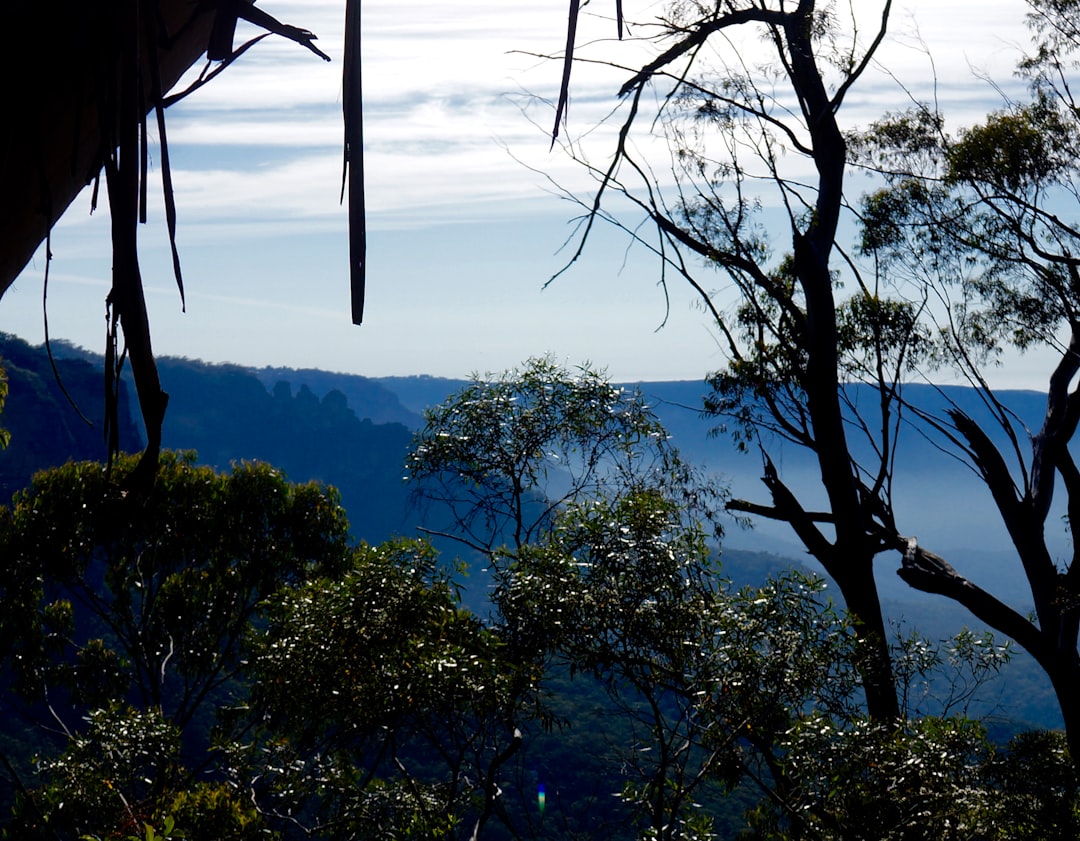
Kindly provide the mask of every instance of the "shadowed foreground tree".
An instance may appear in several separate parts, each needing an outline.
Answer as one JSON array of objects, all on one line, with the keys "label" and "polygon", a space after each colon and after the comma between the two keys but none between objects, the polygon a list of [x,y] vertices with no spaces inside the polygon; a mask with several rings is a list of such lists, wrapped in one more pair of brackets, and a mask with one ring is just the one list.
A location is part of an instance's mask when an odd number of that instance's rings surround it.
[{"label": "shadowed foreground tree", "polygon": [[347,565],[347,523],[334,495],[316,484],[293,486],[268,465],[244,464],[226,476],[193,464],[194,454],[165,453],[154,489],[145,495],[126,494],[123,481],[136,464],[135,457],[120,458],[110,474],[98,463],[74,463],[36,475],[33,486],[17,495],[11,509],[0,509],[0,550],[6,571],[0,590],[0,652],[23,715],[43,716],[54,726],[73,733],[86,711],[124,702],[159,711],[165,723],[182,731],[198,716],[205,717],[242,670],[244,637],[253,621],[264,612],[264,600],[286,584],[341,571]]},{"label": "shadowed foreground tree", "polygon": [[26,789],[5,829],[7,837],[38,841],[55,841],[59,838],[92,841],[117,838],[138,839],[210,838],[220,841],[252,841],[275,838],[252,803],[220,781],[196,781],[181,760],[181,733],[154,709],[140,710],[116,704],[89,712],[86,726],[70,737],[66,749],[59,756],[39,758],[36,790]]},{"label": "shadowed foreground tree", "polygon": [[[1080,543],[1075,539],[1080,505],[1080,476],[1073,451],[1080,414],[1080,232],[1076,219],[1080,204],[1080,115],[1074,95],[1080,39],[1080,3],[1028,0],[1034,51],[1019,64],[1019,75],[1030,83],[1028,101],[1008,101],[983,121],[951,135],[944,130],[946,116],[924,104],[880,120],[857,138],[858,160],[882,178],[885,186],[862,199],[862,252],[875,260],[891,287],[922,303],[926,332],[936,334],[941,361],[960,373],[980,396],[988,411],[979,419],[955,405],[938,415],[921,414],[924,424],[945,448],[970,465],[991,496],[1031,590],[1021,600],[1013,593],[990,593],[913,539],[896,541],[903,554],[902,578],[917,589],[951,598],[1025,648],[1047,673],[1057,695],[1074,761],[1080,761]],[[1004,352],[1042,350],[1048,360],[1045,413],[1032,430],[1012,413],[987,382],[988,373]],[[1063,531],[1069,546],[1061,556],[1055,548]]]},{"label": "shadowed foreground tree", "polygon": [[406,837],[480,837],[493,815],[506,820],[498,802],[507,764],[522,746],[521,724],[533,714],[543,664],[541,651],[528,652],[523,660],[478,618],[461,607],[454,588],[437,566],[435,552],[423,542],[404,541],[357,549],[350,569],[341,577],[320,579],[283,593],[271,608],[266,630],[255,638],[252,654],[253,689],[240,721],[257,721],[254,731],[242,729],[228,749],[233,784],[279,825],[293,824],[320,837],[375,837],[384,831],[401,832]]},{"label": "shadowed foreground tree", "polygon": [[[893,721],[899,713],[873,565],[880,552],[894,550],[890,495],[897,405],[890,383],[905,363],[907,342],[895,343],[891,321],[910,317],[904,306],[853,309],[838,299],[837,269],[846,259],[835,243],[844,202],[847,147],[839,120],[847,96],[872,62],[885,33],[891,2],[839,8],[814,2],[734,2],[710,5],[676,0],[659,22],[655,58],[631,73],[619,92],[624,101],[617,146],[607,167],[592,166],[572,142],[567,149],[594,173],[601,186],[587,208],[577,255],[581,253],[596,219],[613,221],[660,258],[665,283],[672,274],[689,281],[714,319],[731,366],[714,377],[709,410],[728,421],[742,444],[759,448],[769,503],[733,500],[730,509],[784,522],[837,584],[865,644],[876,653],[862,662],[866,700],[873,718]],[[773,457],[781,440],[807,449],[815,456],[821,486],[802,499],[786,485]],[[638,153],[634,132],[650,133],[662,126],[672,149],[673,189],[654,175],[653,164]],[[847,405],[841,383],[855,363],[866,363],[882,398],[870,407]],[[715,295],[697,273],[698,261],[721,272],[727,281],[724,295]],[[612,195],[629,200],[645,218],[615,217],[607,208]],[[860,329],[845,330],[845,321],[855,318]],[[856,274],[855,282],[869,293],[866,279]],[[776,206],[775,214],[763,219],[766,204]]]}]

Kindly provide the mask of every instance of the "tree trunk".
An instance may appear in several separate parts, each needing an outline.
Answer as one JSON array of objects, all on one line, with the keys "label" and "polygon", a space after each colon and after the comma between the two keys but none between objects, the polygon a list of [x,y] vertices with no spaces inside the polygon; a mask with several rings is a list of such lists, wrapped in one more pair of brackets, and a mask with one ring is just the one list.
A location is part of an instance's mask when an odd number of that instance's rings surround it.
[{"label": "tree trunk", "polygon": [[1074,769],[1080,767],[1080,664],[1072,657],[1070,661],[1053,668],[1047,669],[1062,713],[1067,744]]},{"label": "tree trunk", "polygon": [[896,691],[886,630],[873,571],[873,554],[868,557],[840,559],[845,571],[839,576],[832,573],[854,623],[856,635],[864,647],[860,668],[869,716],[880,722],[896,721],[901,715]]},{"label": "tree trunk", "polygon": [[846,145],[836,120],[835,109],[815,60],[812,36],[814,2],[803,2],[784,29],[791,60],[790,79],[801,102],[812,141],[813,159],[819,177],[814,216],[804,231],[794,230],[793,255],[795,273],[805,296],[807,361],[804,386],[822,484],[828,496],[836,536],[827,556],[818,557],[841,590],[859,636],[867,642],[866,658],[861,667],[869,715],[879,721],[896,720],[899,711],[883,619],[873,569],[875,553],[845,429],[840,399],[839,354],[836,308],[830,264],[843,200],[843,181],[846,164]]}]

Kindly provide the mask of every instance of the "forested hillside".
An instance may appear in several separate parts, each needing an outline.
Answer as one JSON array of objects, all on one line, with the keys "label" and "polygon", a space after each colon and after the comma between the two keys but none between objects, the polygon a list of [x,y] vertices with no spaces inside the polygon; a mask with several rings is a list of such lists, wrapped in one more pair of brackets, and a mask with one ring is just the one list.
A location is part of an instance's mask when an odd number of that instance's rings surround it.
[{"label": "forested hillside", "polygon": [[[160,362],[161,375],[169,394],[168,419],[163,430],[163,445],[174,450],[196,450],[199,462],[225,470],[234,462],[255,460],[273,464],[294,481],[318,480],[339,489],[357,536],[377,543],[406,529],[407,496],[400,471],[411,432],[399,423],[373,422],[365,411],[359,418],[341,391],[329,390],[316,396],[300,377],[265,387],[254,371],[231,365],[211,365],[192,360],[164,359]],[[53,374],[44,348],[31,346],[11,336],[0,341],[0,354],[11,381],[11,394],[4,420],[13,437],[11,447],[0,452],[0,473],[5,497],[28,484],[33,471],[75,460],[104,460],[106,449],[102,428],[102,357],[59,343],[54,349],[59,379]],[[121,406],[121,449],[134,453],[144,445],[126,399]],[[364,405],[395,404],[394,395],[370,383],[365,392],[374,396]],[[64,389],[83,413],[97,422],[85,422],[63,394]],[[124,380],[121,395],[129,392],[131,383]]]},{"label": "forested hillside", "polygon": [[[13,444],[0,452],[0,500],[6,502],[15,491],[27,485],[34,471],[71,460],[100,459],[106,450],[103,429],[103,385],[101,360],[90,361],[83,358],[56,358],[55,373],[44,348],[35,348],[12,336],[0,333],[0,359],[9,381],[9,399],[0,424],[10,432]],[[142,447],[142,438],[132,420],[127,384],[121,384],[119,441],[122,448],[133,451]]]},{"label": "forested hillside", "polygon": [[[852,653],[831,647],[847,633],[829,595],[791,558],[753,549],[755,535],[718,520],[727,533],[720,558],[692,513],[718,475],[698,474],[674,449],[705,456],[726,447],[688,407],[692,384],[644,384],[641,393],[588,379],[598,395],[582,397],[558,369],[536,360],[537,382],[458,383],[416,377],[399,402],[388,383],[279,369],[269,390],[252,370],[165,358],[160,367],[173,401],[165,437],[223,475],[168,454],[157,489],[146,501],[115,494],[132,462],[122,461],[113,480],[91,465],[38,475],[33,505],[23,505],[0,534],[11,562],[6,645],[19,654],[5,668],[15,695],[4,700],[14,726],[0,742],[9,781],[31,782],[35,752],[58,798],[96,779],[98,760],[33,726],[94,709],[105,698],[124,698],[137,706],[98,708],[85,732],[87,750],[108,739],[145,739],[182,774],[166,784],[181,793],[200,773],[215,781],[171,801],[169,819],[203,827],[211,801],[225,809],[213,821],[256,821],[233,796],[245,773],[263,777],[272,772],[240,747],[251,735],[242,713],[252,703],[270,742],[304,751],[334,743],[337,759],[396,780],[398,794],[468,767],[498,775],[505,790],[488,836],[631,838],[639,825],[680,813],[729,835],[746,826],[745,810],[765,814],[756,767],[789,750],[769,715],[796,716],[814,693],[830,694],[854,679]],[[907,706],[920,715],[958,710],[980,717],[990,744],[1005,744],[1030,725],[1057,725],[1057,711],[1042,674],[1024,657],[1007,664],[981,629],[949,641],[963,627],[955,612],[924,599],[888,603]],[[626,487],[583,508],[547,507],[541,484],[502,503],[496,473],[533,448],[501,450],[491,431],[536,424],[532,409],[518,420],[497,388],[570,389],[547,405],[557,418],[541,451],[556,466],[549,479],[568,499],[615,478],[619,449],[588,455],[581,446],[652,446],[657,454],[627,458]],[[252,788],[267,810],[255,826],[290,808],[322,833],[321,792],[320,774],[373,814],[350,821],[392,821],[343,767],[326,767],[316,755],[280,770],[294,790]],[[774,651],[797,642],[783,660],[806,672],[807,685],[792,691],[783,669],[775,675],[777,699],[720,695],[704,731],[687,715],[712,669],[728,669],[732,651],[757,651],[766,660],[740,665],[764,677]],[[7,338],[2,355],[16,385],[4,421],[16,437],[1,458],[20,455],[33,412],[74,412],[54,402],[37,405],[26,396],[47,391],[45,352]],[[343,529],[373,544],[423,524],[438,534],[441,559],[419,544],[382,545],[351,555]],[[732,755],[710,746],[709,729],[734,716],[763,731]],[[975,731],[921,732],[921,716],[904,739],[959,739],[949,761],[979,762],[982,738]],[[445,401],[416,429],[359,418],[344,393],[366,406],[419,419],[420,400]],[[411,680],[420,662],[435,670],[411,691],[424,694],[424,724],[404,718],[393,680]],[[54,826],[93,826],[110,796],[83,794],[83,813],[48,805]],[[58,367],[85,400],[99,375],[91,361],[61,358]],[[152,799],[140,780],[164,773],[156,757],[137,753],[126,785]],[[490,459],[478,486],[445,484],[447,457],[469,468]],[[249,673],[239,632],[256,615],[270,637],[252,639],[261,666]],[[288,487],[268,464],[296,479],[342,485],[345,509],[335,509],[320,486]],[[605,606],[646,604],[664,599],[653,628]],[[55,449],[41,459],[100,458],[102,444],[83,442],[84,451]],[[441,520],[440,507],[462,492],[481,507]],[[702,663],[669,641],[700,639],[701,646],[721,645]],[[483,670],[477,675],[434,677],[465,659]],[[644,425],[607,438],[603,423],[627,423],[634,412]],[[557,557],[594,557],[576,568],[578,592]],[[230,754],[229,771],[202,759],[211,745]],[[327,699],[326,692],[356,697],[362,716]],[[669,750],[685,738],[693,751],[652,758],[636,751]],[[452,807],[472,819],[482,787]],[[147,719],[138,699],[155,698],[164,720]],[[12,831],[25,832],[33,821],[24,799]],[[841,693],[829,715],[852,716],[851,699]],[[354,639],[348,614],[376,624]],[[340,741],[341,726],[366,732],[362,742]],[[639,464],[669,463],[662,473],[636,475]],[[363,758],[392,748],[397,766]],[[674,669],[663,689],[651,682],[655,669]],[[764,713],[791,690],[788,712]],[[78,565],[76,546],[103,547]],[[440,454],[441,441],[478,449]],[[632,409],[592,412],[604,399]],[[601,567],[617,558],[632,565],[608,574]],[[178,642],[180,681],[168,678]],[[374,736],[393,719],[394,742]],[[717,638],[699,624],[715,622],[726,628]],[[592,623],[622,629],[594,636]],[[663,481],[643,496],[640,480]],[[662,784],[678,794],[654,801]],[[803,623],[800,635],[787,635],[787,623]],[[413,506],[402,476],[423,502]],[[587,420],[571,417],[577,400]],[[504,715],[519,722],[508,734]],[[224,732],[242,742],[220,744]]]},{"label": "forested hillside", "polygon": [[[375,543],[396,535],[413,535],[423,518],[402,478],[411,434],[421,424],[423,412],[465,385],[465,381],[427,377],[371,378],[307,370],[247,368],[168,358],[160,361],[163,382],[170,393],[169,415],[164,427],[164,444],[172,449],[197,451],[199,462],[221,469],[244,460],[258,460],[279,467],[292,481],[318,480],[339,490],[354,536]],[[1007,539],[991,516],[990,501],[973,494],[968,471],[960,463],[942,462],[932,442],[911,429],[895,481],[918,489],[900,497],[908,502],[905,512],[921,536],[949,549],[979,577],[1028,610],[1020,571],[1005,547]],[[12,491],[28,484],[32,471],[72,460],[104,458],[100,421],[93,427],[82,421],[63,396],[44,351],[8,336],[0,347],[12,384],[5,425],[13,434],[12,446],[0,452],[0,473]],[[725,436],[712,434],[717,422],[694,409],[706,388],[702,382],[651,382],[637,385],[687,459],[706,467],[743,496],[760,493],[760,460],[754,453],[738,453]],[[740,585],[756,584],[777,571],[798,565],[822,573],[782,529],[758,522],[752,530],[743,529],[729,521],[723,547],[724,574]],[[888,617],[940,639],[964,624],[981,630],[980,622],[940,600],[915,592],[891,573],[888,559],[882,559],[880,581]],[[1000,719],[1059,726],[1061,718],[1045,679],[1024,652],[1018,651],[991,706]],[[64,386],[86,415],[101,414],[101,357],[60,343],[54,350]],[[793,488],[812,482],[813,467],[804,452],[791,447],[782,467]],[[930,406],[948,398],[973,413],[981,408],[971,389],[922,390],[919,396]],[[478,568],[462,582],[466,603],[477,609],[485,604],[491,583]],[[1021,419],[1039,417],[1039,396],[1030,392],[1007,392],[1001,396]],[[127,421],[121,439],[131,451],[142,445],[130,413],[120,415]],[[469,549],[449,543],[444,550],[476,561]],[[399,417],[402,423],[373,419]]]}]

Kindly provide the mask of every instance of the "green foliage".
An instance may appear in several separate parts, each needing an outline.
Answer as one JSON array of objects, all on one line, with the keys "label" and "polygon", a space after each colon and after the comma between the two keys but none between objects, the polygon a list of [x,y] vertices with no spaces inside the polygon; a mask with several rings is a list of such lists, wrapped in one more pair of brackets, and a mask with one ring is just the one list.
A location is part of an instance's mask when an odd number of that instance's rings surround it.
[{"label": "green foliage", "polygon": [[995,829],[992,838],[1017,841],[1063,841],[1080,837],[1080,788],[1075,765],[1070,761],[1064,734],[1050,731],[1033,731],[1018,734],[1002,749],[995,752],[987,770],[994,794],[989,803],[990,822]]},{"label": "green foliage", "polygon": [[614,386],[600,373],[584,365],[574,374],[547,358],[535,358],[521,367],[484,380],[477,376],[470,385],[425,413],[426,426],[416,434],[407,463],[409,479],[417,484],[419,497],[450,512],[452,535],[487,553],[505,542],[515,547],[539,540],[550,530],[553,517],[561,502],[601,494],[611,496],[642,483],[666,482],[675,494],[680,486],[690,495],[682,497],[691,515],[711,519],[722,494],[679,458],[660,423],[640,393]]},{"label": "green foliage", "polygon": [[174,722],[184,727],[208,693],[229,679],[240,665],[242,636],[264,599],[284,584],[342,569],[346,561],[347,522],[333,494],[315,485],[293,486],[266,464],[243,464],[226,476],[195,466],[193,454],[164,454],[155,486],[145,494],[128,494],[124,482],[136,459],[120,459],[110,472],[96,463],[74,463],[36,475],[32,488],[20,493],[0,525],[0,547],[9,575],[0,589],[0,650],[14,670],[17,688],[29,699],[41,698],[52,687],[66,687],[75,706],[94,707],[130,693],[145,705],[160,705]]},{"label": "green foliage", "polygon": [[948,181],[956,183],[984,183],[1004,194],[1023,195],[1046,186],[1069,172],[1074,165],[1074,127],[1055,107],[1052,101],[1043,96],[1031,103],[989,115],[984,123],[962,130],[956,140],[949,144],[946,155]]},{"label": "green foliage", "polygon": [[904,632],[899,629],[892,647],[892,655],[902,709],[907,716],[931,716],[942,717],[958,715],[967,718],[977,694],[1011,659],[1011,643],[998,644],[989,631],[979,634],[965,629],[939,645],[917,631]]},{"label": "green foliage", "polygon": [[180,764],[180,732],[155,711],[143,712],[116,705],[90,713],[85,730],[72,735],[67,748],[59,757],[37,761],[41,785],[21,797],[3,837],[33,839],[39,838],[128,839],[155,841],[184,838],[241,841],[272,838],[254,804],[224,783],[190,783],[190,773]]},{"label": "green foliage", "polygon": [[[932,190],[923,180],[916,178],[900,179],[896,184],[870,192],[860,198],[860,216],[861,238],[859,242],[859,252],[865,256],[875,255],[880,258],[898,254],[907,244],[906,235],[911,226],[922,223],[918,211],[933,199]],[[928,229],[926,234],[930,246],[938,242],[936,231]]]},{"label": "green foliage", "polygon": [[926,361],[929,355],[932,338],[924,325],[920,323],[920,307],[913,302],[860,293],[847,298],[839,305],[837,313],[837,346],[840,352],[840,368],[851,378],[864,380],[878,375],[882,370],[911,372]]},{"label": "green foliage", "polygon": [[[850,132],[846,138],[849,152],[854,162],[883,172],[922,175],[935,174],[939,166],[945,139],[943,115],[929,107],[919,104],[906,111],[887,113],[880,119],[871,123],[865,132]],[[927,189],[928,185],[916,176],[909,188],[918,191]]]},{"label": "green foliage", "polygon": [[251,701],[285,732],[293,733],[304,744],[322,744],[327,731],[334,732],[338,748],[357,747],[404,722],[419,722],[426,716],[441,718],[498,708],[506,689],[498,655],[499,643],[477,618],[459,608],[453,587],[437,573],[434,552],[423,542],[402,542],[357,548],[350,570],[337,577],[320,579],[281,593],[269,608],[267,630],[254,639],[252,664],[258,679]]},{"label": "green foliage", "polygon": [[[895,279],[914,283],[909,295],[919,301],[935,296],[949,309],[940,334],[946,343],[933,361],[956,366],[968,371],[1007,344],[1024,349],[1040,343],[1057,343],[1057,331],[1076,309],[1076,286],[1068,268],[1078,245],[1076,229],[1052,206],[1077,194],[1076,110],[1045,84],[1036,86],[1032,100],[989,115],[984,122],[961,130],[955,138],[943,133],[941,115],[922,106],[884,118],[851,140],[856,160],[881,174],[886,185],[860,198],[861,252],[879,259],[882,270]],[[935,310],[923,306],[923,317]]]},{"label": "green foliage", "polygon": [[747,296],[737,313],[736,324],[741,331],[745,348],[729,365],[730,376],[741,384],[742,389],[754,397],[778,394],[784,389],[801,390],[804,384],[807,361],[805,342],[805,301],[796,277],[796,264],[792,255],[786,255],[768,277],[768,283]]},{"label": "green foliage", "polygon": [[815,714],[800,720],[784,739],[782,760],[786,777],[793,783],[782,800],[762,801],[750,815],[750,828],[743,838],[780,840],[789,838],[852,839],[1073,839],[1080,827],[1080,808],[1075,771],[1068,759],[1063,734],[1043,731],[1022,733],[1001,749],[989,744],[982,724],[962,717],[942,718],[933,716],[906,718],[895,727],[854,720],[844,725]]},{"label": "green foliage", "polygon": [[[906,557],[904,578],[920,589],[945,595],[972,609],[983,622],[1008,634],[1031,653],[1051,677],[1074,752],[1080,745],[1076,687],[1080,685],[1077,626],[1069,614],[1080,593],[1080,579],[1064,574],[1072,561],[1060,561],[1047,539],[1049,519],[1077,504],[1071,451],[1077,428],[1072,409],[1080,334],[1080,230],[1075,222],[1080,190],[1080,116],[1074,95],[1080,35],[1076,25],[1077,4],[1071,0],[1031,0],[1029,20],[1034,49],[1019,65],[1019,75],[1030,83],[1027,101],[1013,101],[951,137],[942,130],[943,118],[922,105],[874,125],[853,147],[885,185],[862,202],[863,247],[905,298],[915,301],[936,346],[926,361],[946,366],[971,382],[994,415],[977,420],[957,408],[946,410],[936,417],[915,408],[929,434],[973,468],[995,502],[1030,588],[1035,614],[1026,618],[1005,601],[986,596],[943,564],[917,572]],[[1046,362],[1046,410],[1040,422],[1015,419],[988,385],[987,366],[1004,359],[1004,352],[1038,349]],[[1074,518],[1066,517],[1069,533],[1075,528]]]},{"label": "green foliage", "polygon": [[214,839],[218,841],[265,841],[279,836],[268,829],[255,804],[240,792],[224,783],[200,782],[166,796],[158,810],[162,832],[157,834],[158,838]]},{"label": "green foliage", "polygon": [[650,668],[661,669],[661,649],[671,662],[669,672],[680,672],[682,639],[700,637],[700,619],[715,588],[709,552],[700,528],[685,525],[673,503],[654,490],[635,493],[612,501],[598,499],[571,505],[559,515],[549,540],[542,545],[525,547],[493,594],[505,634],[519,645],[562,650],[576,667],[587,669],[629,660],[634,651],[649,659]]},{"label": "green foliage", "polygon": [[811,715],[799,721],[784,738],[782,764],[787,785],[783,799],[762,804],[753,820],[751,837],[763,839],[802,837],[879,840],[932,838],[973,839],[984,837],[988,792],[980,787],[979,769],[987,749],[981,726],[961,719],[914,718],[895,724],[878,724],[858,719],[842,724],[818,715]]},{"label": "green foliage", "polygon": [[8,836],[15,838],[78,838],[86,835],[125,836],[152,820],[156,802],[161,793],[178,784],[180,772],[177,762],[180,746],[180,732],[155,711],[145,712],[115,705],[89,713],[86,730],[72,735],[66,751],[60,757],[39,760],[38,766],[45,783],[39,789],[19,799],[14,818],[7,828]]},{"label": "green foliage", "polygon": [[817,598],[821,584],[792,575],[762,587],[729,592],[712,560],[702,530],[681,520],[677,505],[657,492],[646,492],[609,502],[598,500],[572,505],[560,512],[548,542],[523,548],[492,596],[499,615],[497,627],[509,646],[547,650],[554,662],[599,678],[612,703],[631,724],[630,742],[614,750],[627,774],[620,796],[643,838],[708,837],[710,816],[700,807],[746,778],[772,774],[781,737],[809,704],[846,719],[854,714],[856,645],[849,628]]},{"label": "green foliage", "polygon": [[252,640],[254,683],[249,703],[271,742],[266,749],[277,755],[269,762],[245,745],[234,745],[236,771],[273,813],[313,814],[364,833],[380,827],[410,836],[420,828],[439,836],[461,821],[485,795],[480,784],[493,760],[515,737],[504,725],[535,685],[538,664],[507,662],[499,639],[459,605],[456,592],[437,570],[434,552],[422,542],[399,542],[356,549],[350,569],[339,577],[320,579],[281,593],[269,610],[267,629]]},{"label": "green foliage", "polygon": [[140,835],[133,835],[129,836],[129,841],[167,841],[167,839],[180,838],[184,837],[183,833],[176,830],[175,821],[170,815],[163,820],[163,833],[158,833],[154,827],[149,824],[144,824],[144,834]]},{"label": "green foliage", "polygon": [[[348,564],[347,521],[333,493],[315,485],[293,486],[268,465],[244,464],[225,475],[195,465],[193,454],[164,453],[154,486],[140,494],[129,493],[124,482],[137,460],[123,457],[109,470],[97,463],[73,463],[37,474],[32,486],[17,495],[12,509],[0,508],[0,551],[9,572],[0,588],[0,651],[14,691],[24,701],[23,714],[67,727],[73,734],[62,765],[44,758],[41,796],[72,805],[88,800],[87,815],[100,817],[99,827],[112,825],[104,804],[144,804],[147,816],[172,792],[188,790],[191,772],[181,769],[175,749],[155,748],[139,779],[144,788],[111,796],[114,775],[87,757],[106,739],[125,735],[120,723],[99,717],[130,703],[135,722],[156,720],[184,735],[185,750],[208,765],[209,730],[217,705],[241,688],[245,633],[262,615],[264,601],[284,585],[340,571]],[[75,722],[87,714],[92,722],[88,737],[78,734]],[[136,743],[152,748],[148,736]]]}]

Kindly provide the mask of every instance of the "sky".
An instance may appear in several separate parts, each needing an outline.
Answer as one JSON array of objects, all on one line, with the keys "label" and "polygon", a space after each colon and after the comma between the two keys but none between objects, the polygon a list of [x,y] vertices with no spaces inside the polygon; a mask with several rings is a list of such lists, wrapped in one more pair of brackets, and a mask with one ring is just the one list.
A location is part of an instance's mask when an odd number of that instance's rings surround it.
[{"label": "sky", "polygon": [[[310,367],[373,376],[424,374],[457,378],[511,367],[545,352],[570,365],[589,362],[621,381],[700,378],[724,364],[713,329],[686,286],[660,287],[657,261],[614,229],[599,227],[580,261],[548,285],[570,257],[566,242],[582,209],[566,193],[589,199],[592,181],[548,135],[560,64],[537,56],[559,54],[565,38],[566,0],[366,2],[362,5],[368,228],[368,287],[364,325],[350,324],[345,209],[339,203],[341,168],[341,73],[343,6],[342,0],[262,0],[261,6],[280,20],[310,29],[333,60],[329,65],[290,41],[267,38],[212,82],[170,110],[167,119],[178,215],[178,240],[187,294],[184,312],[173,281],[160,197],[139,237],[155,353],[254,366]],[[907,105],[895,82],[928,96],[936,74],[938,100],[959,126],[1002,102],[984,75],[1006,86],[1026,38],[1021,1],[919,0],[894,3],[892,34],[871,71],[845,104],[845,119],[859,125]],[[95,351],[103,349],[110,257],[107,209],[89,214],[89,192],[76,200],[53,232],[48,304],[49,333]],[[567,133],[593,161],[603,163],[613,148],[613,125],[602,123],[627,72],[597,63],[576,68]],[[37,344],[43,340],[42,289],[44,258],[41,251],[0,301],[0,329]],[[614,0],[593,0],[584,9],[578,55],[638,67],[650,47],[633,39],[615,43]],[[999,373],[998,384],[1038,388],[1045,375],[1036,360],[1022,359]],[[644,36],[665,6],[642,0],[623,0],[628,19],[645,22],[631,33]],[[879,13],[877,0],[852,0],[868,33]],[[252,30],[240,28],[237,43]]]}]

